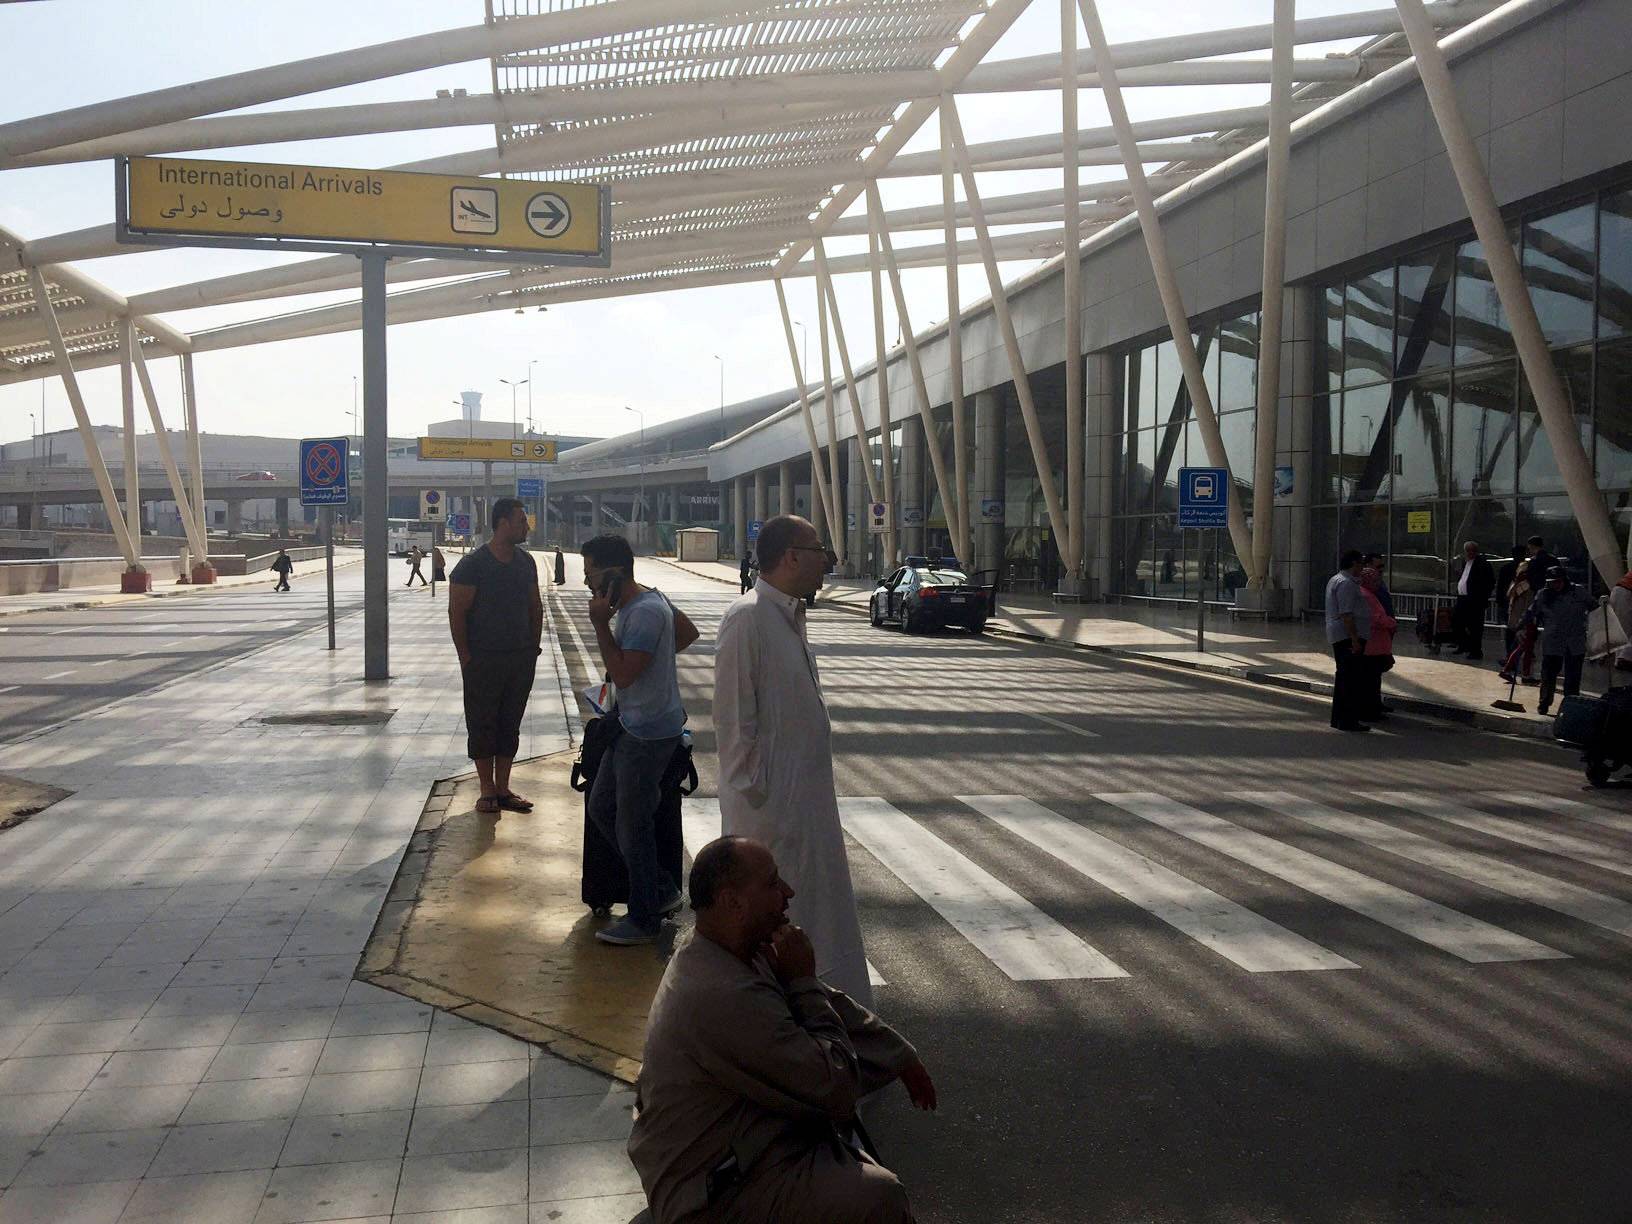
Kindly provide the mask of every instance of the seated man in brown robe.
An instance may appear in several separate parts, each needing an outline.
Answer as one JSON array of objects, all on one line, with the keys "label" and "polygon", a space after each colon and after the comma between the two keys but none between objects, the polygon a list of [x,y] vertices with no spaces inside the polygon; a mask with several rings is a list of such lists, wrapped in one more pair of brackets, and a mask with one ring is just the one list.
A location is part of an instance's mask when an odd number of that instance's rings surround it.
[{"label": "seated man in brown robe", "polygon": [[916,1107],[933,1110],[935,1088],[912,1046],[874,1015],[815,977],[815,952],[805,932],[787,923],[786,910],[794,891],[781,879],[771,851],[753,839],[723,836],[697,854],[689,882],[697,929],[670,960],[650,1012],[629,1154],[642,1180],[655,1224],[910,1224],[914,1218],[899,1180],[851,1144],[857,1100],[899,1078]]}]

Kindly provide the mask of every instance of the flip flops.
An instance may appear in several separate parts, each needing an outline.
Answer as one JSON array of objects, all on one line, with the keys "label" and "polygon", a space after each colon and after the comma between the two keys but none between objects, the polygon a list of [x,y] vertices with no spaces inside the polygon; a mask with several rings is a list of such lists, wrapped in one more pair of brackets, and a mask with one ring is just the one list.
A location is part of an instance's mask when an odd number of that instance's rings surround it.
[{"label": "flip flops", "polygon": [[482,796],[476,801],[475,811],[482,814],[499,814],[501,810],[501,799],[496,796]]},{"label": "flip flops", "polygon": [[530,813],[534,807],[533,803],[512,792],[508,792],[497,798],[498,807],[503,810],[518,813]]}]

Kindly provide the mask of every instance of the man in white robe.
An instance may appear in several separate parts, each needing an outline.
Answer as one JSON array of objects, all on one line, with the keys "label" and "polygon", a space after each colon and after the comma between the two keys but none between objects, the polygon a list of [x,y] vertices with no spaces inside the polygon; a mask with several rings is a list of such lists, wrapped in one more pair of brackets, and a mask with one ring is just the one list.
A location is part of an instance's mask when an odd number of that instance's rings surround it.
[{"label": "man in white robe", "polygon": [[829,561],[813,525],[798,516],[779,516],[764,522],[756,546],[761,573],[756,586],[729,606],[718,630],[713,718],[716,730],[723,834],[750,837],[768,846],[795,893],[790,920],[808,932],[819,956],[818,976],[868,1008],[873,1000],[837,804],[831,750],[831,726],[814,657],[807,643],[804,597],[820,588]]}]

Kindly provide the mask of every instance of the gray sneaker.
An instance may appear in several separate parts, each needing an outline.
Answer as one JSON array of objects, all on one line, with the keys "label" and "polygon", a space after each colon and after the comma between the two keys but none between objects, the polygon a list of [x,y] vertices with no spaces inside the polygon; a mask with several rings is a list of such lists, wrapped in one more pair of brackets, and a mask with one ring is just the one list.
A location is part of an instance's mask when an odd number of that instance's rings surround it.
[{"label": "gray sneaker", "polygon": [[685,903],[684,895],[678,890],[674,890],[659,906],[659,913],[664,917],[668,917],[679,912],[683,907]]},{"label": "gray sneaker", "polygon": [[604,943],[619,946],[631,946],[655,943],[659,938],[661,926],[650,929],[641,926],[625,915],[607,926],[595,932],[595,938]]}]

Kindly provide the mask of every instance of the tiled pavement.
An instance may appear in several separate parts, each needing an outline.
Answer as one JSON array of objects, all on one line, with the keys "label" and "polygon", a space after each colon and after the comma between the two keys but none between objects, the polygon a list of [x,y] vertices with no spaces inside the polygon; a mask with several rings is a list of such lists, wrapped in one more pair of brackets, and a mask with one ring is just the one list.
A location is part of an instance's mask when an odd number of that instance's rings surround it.
[{"label": "tiled pavement", "polygon": [[[341,650],[326,653],[320,630],[0,749],[0,770],[73,789],[75,794],[0,838],[0,1223],[100,1224],[133,1220],[276,1224],[316,1221],[626,1224],[644,1205],[624,1151],[631,1094],[608,1079],[539,1053],[531,1046],[350,977],[433,780],[464,771],[462,720],[441,600],[393,599],[393,683],[374,689],[359,682],[361,618],[341,621]],[[524,733],[524,757],[566,747],[568,705],[543,666]],[[364,727],[267,727],[257,720],[272,712],[382,707],[397,711],[387,724]]]}]

